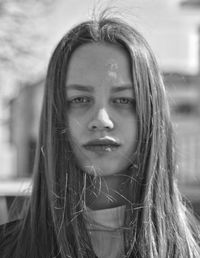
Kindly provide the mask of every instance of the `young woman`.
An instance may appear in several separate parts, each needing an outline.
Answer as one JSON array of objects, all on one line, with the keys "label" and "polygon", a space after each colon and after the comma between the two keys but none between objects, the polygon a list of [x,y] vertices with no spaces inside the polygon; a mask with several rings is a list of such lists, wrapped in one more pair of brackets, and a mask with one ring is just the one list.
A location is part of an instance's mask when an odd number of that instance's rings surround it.
[{"label": "young woman", "polygon": [[199,230],[194,218],[183,204],[174,179],[176,165],[171,121],[163,82],[153,54],[144,38],[133,28],[120,19],[101,17],[97,20],[91,20],[80,24],[68,32],[62,39],[56,48],[50,61],[46,81],[43,107],[41,117],[40,131],[35,162],[33,188],[30,201],[21,219],[5,225],[1,235],[0,251],[1,257],[43,257],[111,258],[132,257],[144,258],[200,257],[199,240]]}]

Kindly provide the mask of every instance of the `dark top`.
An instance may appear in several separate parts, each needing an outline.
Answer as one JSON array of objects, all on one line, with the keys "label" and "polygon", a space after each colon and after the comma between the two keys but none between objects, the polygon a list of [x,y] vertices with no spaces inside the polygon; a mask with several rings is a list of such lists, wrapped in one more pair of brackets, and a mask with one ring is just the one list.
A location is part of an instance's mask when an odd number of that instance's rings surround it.
[{"label": "dark top", "polygon": [[[22,221],[20,220],[14,220],[16,221],[9,222],[0,226],[0,258],[22,258],[17,256],[16,254],[16,248],[18,236],[20,232],[21,224]],[[48,258],[50,257],[54,257],[59,258],[61,257],[58,251],[55,246],[55,248],[53,254],[57,254],[56,255],[48,256]],[[25,249],[21,248],[23,249],[19,251],[26,256],[22,256],[25,257],[29,258],[25,253]],[[9,252],[9,256],[8,254],[5,254],[5,247]],[[39,257],[42,258],[46,258],[46,255],[45,257],[40,255]],[[9,250],[8,249],[9,246]]]},{"label": "dark top", "polygon": [[[10,246],[11,250],[10,248],[11,251],[12,247],[14,248],[14,243],[17,237],[17,230],[14,230],[14,228],[16,229],[19,224],[20,226],[20,220],[14,220],[16,221],[9,222],[5,224],[1,225],[0,226],[0,257],[3,258],[8,258],[8,257],[5,253],[5,246]],[[11,257],[15,257],[14,255]],[[12,233],[15,232],[15,234]]]},{"label": "dark top", "polygon": [[[9,222],[0,226],[0,258],[21,258],[21,255],[16,254],[16,250],[18,237],[19,236],[22,225],[22,220],[14,220],[16,221]],[[51,245],[50,247],[49,245],[49,252],[53,255],[51,256],[48,255],[48,258],[52,257],[60,258],[60,253],[59,255],[57,248],[56,250],[56,246],[52,249]],[[22,244],[22,249],[18,250],[17,253],[19,250],[23,257],[29,258],[29,255],[26,254],[27,250],[26,246],[25,245],[23,250],[23,246]],[[40,254],[39,256],[35,256],[33,257],[42,258],[47,258],[47,257]],[[42,254],[42,248],[40,251],[41,251]],[[52,253],[52,250],[55,251]],[[56,255],[54,255],[54,252],[55,252]],[[26,229],[28,228],[26,227],[25,227]],[[9,254],[6,253],[9,252]]]}]

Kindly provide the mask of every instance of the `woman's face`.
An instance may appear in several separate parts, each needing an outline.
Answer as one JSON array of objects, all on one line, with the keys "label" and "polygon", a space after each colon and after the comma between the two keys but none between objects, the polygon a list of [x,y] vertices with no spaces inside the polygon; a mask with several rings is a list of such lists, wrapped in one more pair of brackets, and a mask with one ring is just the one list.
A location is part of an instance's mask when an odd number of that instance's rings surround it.
[{"label": "woman's face", "polygon": [[133,156],[137,141],[137,117],[135,109],[135,99],[130,71],[130,63],[128,55],[125,50],[118,46],[106,43],[89,43],[79,47],[71,56],[67,73],[66,85],[68,109],[67,116],[72,143],[72,147],[80,168],[91,175],[106,176],[124,172],[129,165],[132,164]]}]

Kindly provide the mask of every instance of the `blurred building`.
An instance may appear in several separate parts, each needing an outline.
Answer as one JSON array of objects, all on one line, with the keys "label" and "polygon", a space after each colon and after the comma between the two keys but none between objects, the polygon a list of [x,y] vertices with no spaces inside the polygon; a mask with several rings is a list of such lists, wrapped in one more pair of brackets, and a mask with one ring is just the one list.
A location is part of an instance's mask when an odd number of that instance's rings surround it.
[{"label": "blurred building", "polygon": [[200,80],[199,76],[192,76],[170,75],[166,75],[165,79],[168,92],[169,100],[176,139],[176,146],[178,166],[178,177],[180,184],[200,184]]},{"label": "blurred building", "polygon": [[18,96],[10,101],[10,144],[14,146],[16,150],[16,154],[17,166],[14,168],[13,175],[18,177],[22,177],[31,176],[32,172],[35,152],[36,142],[38,134],[39,124],[43,94],[44,80],[41,80],[36,83],[28,85],[24,85],[19,92]]},{"label": "blurred building", "polygon": [[180,1],[182,2],[180,3],[182,7],[191,8],[200,8],[200,0],[182,0],[184,1]]}]

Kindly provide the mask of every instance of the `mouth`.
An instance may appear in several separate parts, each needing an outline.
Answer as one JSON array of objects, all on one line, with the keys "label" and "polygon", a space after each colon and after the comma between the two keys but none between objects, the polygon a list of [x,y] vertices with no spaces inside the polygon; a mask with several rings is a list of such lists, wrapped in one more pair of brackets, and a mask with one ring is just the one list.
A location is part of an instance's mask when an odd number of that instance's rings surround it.
[{"label": "mouth", "polygon": [[118,141],[114,139],[109,137],[110,138],[101,138],[92,140],[83,145],[83,147],[87,150],[98,153],[103,153],[115,151],[122,145]]}]

